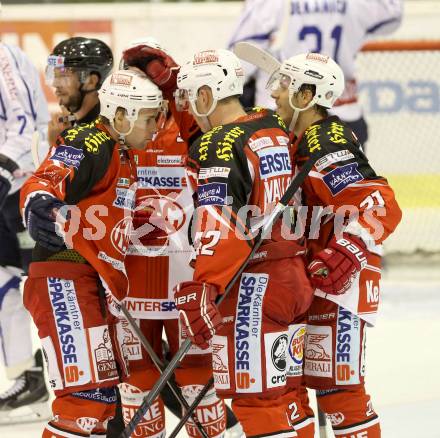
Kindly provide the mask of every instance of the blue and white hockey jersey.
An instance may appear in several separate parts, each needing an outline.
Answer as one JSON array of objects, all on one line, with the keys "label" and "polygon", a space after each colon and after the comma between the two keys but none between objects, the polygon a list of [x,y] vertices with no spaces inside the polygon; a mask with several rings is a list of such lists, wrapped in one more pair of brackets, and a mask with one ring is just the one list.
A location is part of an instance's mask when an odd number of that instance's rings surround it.
[{"label": "blue and white hockey jersey", "polygon": [[[230,42],[230,47],[241,41],[251,42],[271,51],[282,61],[299,53],[320,52],[333,58],[343,69],[346,80],[346,89],[334,112],[345,121],[353,121],[359,119],[362,113],[361,108],[356,98],[356,88],[355,59],[358,52],[369,37],[391,33],[399,27],[402,18],[403,0],[247,0],[238,24]],[[257,78],[257,89],[256,104],[264,106],[274,106],[268,91],[265,89],[267,77],[259,72]],[[245,63],[247,75],[255,74],[255,67]]]},{"label": "blue and white hockey jersey", "polygon": [[[49,119],[48,106],[42,89],[38,72],[27,56],[17,47],[4,44],[0,42],[0,152],[18,164],[20,173],[32,172],[34,168],[32,159],[31,146],[32,135],[37,129],[40,133],[40,146],[41,156],[48,151],[47,138],[47,131]],[[20,188],[26,178],[26,176],[14,178],[10,192],[13,193]]]}]

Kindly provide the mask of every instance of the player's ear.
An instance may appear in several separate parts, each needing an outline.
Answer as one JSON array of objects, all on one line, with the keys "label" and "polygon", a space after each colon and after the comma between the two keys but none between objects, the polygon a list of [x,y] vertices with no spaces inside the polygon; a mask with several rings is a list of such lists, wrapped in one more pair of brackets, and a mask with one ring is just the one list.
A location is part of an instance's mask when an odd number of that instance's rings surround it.
[{"label": "player's ear", "polygon": [[96,90],[98,89],[98,85],[100,81],[100,78],[98,74],[96,73],[93,73],[89,74],[85,83],[83,87],[86,90]]},{"label": "player's ear", "polygon": [[114,119],[114,126],[117,131],[121,132],[125,132],[129,129],[127,129],[127,124],[128,122],[125,116],[126,115],[126,111],[122,108],[118,108],[116,111]]},{"label": "player's ear", "polygon": [[210,88],[206,86],[204,86],[199,89],[199,93],[200,101],[202,104],[205,111],[209,109],[211,107],[213,99],[212,94],[212,92]]},{"label": "player's ear", "polygon": [[299,92],[299,94],[301,99],[302,107],[304,107],[308,105],[310,103],[314,96],[312,91],[309,89],[307,88]]}]

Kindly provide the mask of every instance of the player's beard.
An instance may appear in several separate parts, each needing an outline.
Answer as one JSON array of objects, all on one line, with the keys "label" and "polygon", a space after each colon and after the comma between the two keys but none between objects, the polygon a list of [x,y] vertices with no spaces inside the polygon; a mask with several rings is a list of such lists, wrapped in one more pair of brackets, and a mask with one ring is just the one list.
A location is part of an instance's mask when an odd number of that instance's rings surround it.
[{"label": "player's beard", "polygon": [[67,108],[69,112],[73,113],[78,111],[80,108],[82,104],[83,97],[80,91],[78,90],[73,96],[69,96],[69,97],[64,105],[61,101],[60,104],[61,104]]}]

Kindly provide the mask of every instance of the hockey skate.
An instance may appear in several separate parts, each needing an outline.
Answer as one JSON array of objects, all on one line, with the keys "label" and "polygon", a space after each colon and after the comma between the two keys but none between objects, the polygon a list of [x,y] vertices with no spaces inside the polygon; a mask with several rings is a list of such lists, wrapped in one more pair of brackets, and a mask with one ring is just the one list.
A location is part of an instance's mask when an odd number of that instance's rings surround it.
[{"label": "hockey skate", "polygon": [[48,420],[51,416],[51,412],[48,401],[49,395],[45,382],[44,375],[42,353],[40,349],[35,353],[35,366],[27,370],[17,378],[11,388],[0,394],[0,425],[41,421]]}]

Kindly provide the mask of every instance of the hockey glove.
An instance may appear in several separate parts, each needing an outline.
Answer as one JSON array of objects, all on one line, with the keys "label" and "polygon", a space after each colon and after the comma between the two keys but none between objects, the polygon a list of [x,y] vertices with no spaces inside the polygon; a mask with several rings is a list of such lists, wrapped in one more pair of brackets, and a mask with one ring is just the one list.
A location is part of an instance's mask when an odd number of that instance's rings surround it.
[{"label": "hockey glove", "polygon": [[176,306],[179,311],[180,322],[185,326],[188,332],[188,336],[194,344],[203,349],[209,348],[209,341],[213,336],[218,328],[222,327],[222,319],[215,302],[218,292],[215,286],[205,283],[193,281],[190,281],[181,283],[174,289]]},{"label": "hockey glove", "polygon": [[12,160],[6,156],[0,153],[0,208],[2,207],[10,191],[12,182],[14,179],[13,173],[18,169],[18,165]]},{"label": "hockey glove", "polygon": [[135,66],[144,72],[161,90],[167,98],[170,98],[177,87],[177,75],[180,68],[173,58],[161,50],[150,47],[146,45],[140,45],[135,47],[128,49],[123,52],[123,59],[128,66]]},{"label": "hockey glove", "polygon": [[47,194],[38,194],[30,199],[25,210],[25,219],[28,230],[32,238],[40,245],[52,251],[60,251],[65,245],[63,238],[56,233],[57,226],[60,226],[55,223],[57,210],[67,204],[54,197]]},{"label": "hockey glove", "polygon": [[357,237],[344,233],[342,238],[337,240],[335,236],[331,239],[328,247],[316,254],[314,260],[308,265],[308,271],[311,277],[311,282],[314,287],[319,289],[326,293],[337,295],[345,293],[351,286],[357,274],[367,263],[367,250],[363,241]]}]

